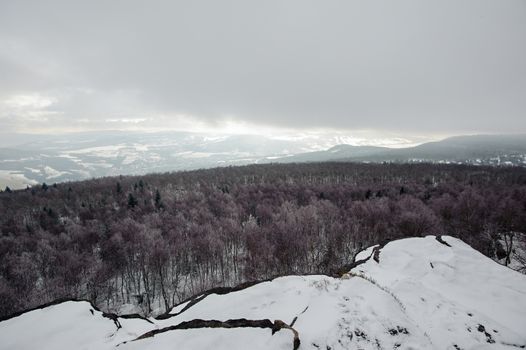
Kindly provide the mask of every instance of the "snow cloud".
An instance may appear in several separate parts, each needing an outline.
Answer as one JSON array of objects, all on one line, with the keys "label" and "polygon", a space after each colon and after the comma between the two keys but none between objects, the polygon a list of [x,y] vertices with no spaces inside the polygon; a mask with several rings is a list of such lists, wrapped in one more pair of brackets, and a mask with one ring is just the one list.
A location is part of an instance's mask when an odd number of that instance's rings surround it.
[{"label": "snow cloud", "polygon": [[220,1],[101,1],[75,2],[64,0],[4,2],[0,6],[0,128],[10,132],[44,132],[104,129],[226,129],[307,131],[336,130],[357,137],[354,133],[386,134],[390,137],[474,133],[526,132],[526,4],[523,0],[367,1]]}]

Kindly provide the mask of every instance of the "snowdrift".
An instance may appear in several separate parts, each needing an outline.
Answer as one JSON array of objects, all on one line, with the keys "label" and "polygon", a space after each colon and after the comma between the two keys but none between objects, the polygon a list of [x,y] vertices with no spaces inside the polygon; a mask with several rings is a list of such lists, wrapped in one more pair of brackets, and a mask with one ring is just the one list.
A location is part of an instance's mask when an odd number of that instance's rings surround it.
[{"label": "snowdrift", "polygon": [[365,260],[341,278],[322,276],[293,276],[283,277],[224,294],[204,294],[175,308],[161,319],[122,318],[100,312],[87,302],[66,302],[31,311],[0,322],[0,349],[174,349],[402,349],[514,349],[526,347],[526,276],[500,265],[480,254],[458,239],[444,236],[442,244],[433,235],[423,238],[411,238],[391,242],[382,247],[372,247],[360,253],[356,260]]}]

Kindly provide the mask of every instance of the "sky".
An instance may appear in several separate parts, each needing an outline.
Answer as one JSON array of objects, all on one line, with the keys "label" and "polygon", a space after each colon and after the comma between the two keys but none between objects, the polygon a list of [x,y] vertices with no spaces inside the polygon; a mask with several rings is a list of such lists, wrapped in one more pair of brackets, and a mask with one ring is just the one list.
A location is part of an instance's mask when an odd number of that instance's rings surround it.
[{"label": "sky", "polygon": [[55,133],[97,130],[167,130],[212,131],[293,135],[299,133],[337,133],[364,139],[400,138],[407,140],[476,133],[526,133],[526,0],[406,0],[250,1],[148,1],[0,0],[0,129],[5,133]]}]

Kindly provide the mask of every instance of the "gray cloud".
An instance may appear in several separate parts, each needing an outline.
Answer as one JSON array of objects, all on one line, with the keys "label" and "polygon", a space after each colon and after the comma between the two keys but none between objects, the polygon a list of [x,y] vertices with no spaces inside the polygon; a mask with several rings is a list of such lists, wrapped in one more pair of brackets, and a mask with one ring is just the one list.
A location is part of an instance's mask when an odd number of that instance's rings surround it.
[{"label": "gray cloud", "polygon": [[[190,123],[216,126],[226,119],[281,128],[375,130],[411,135],[487,132],[526,132],[526,2],[521,0],[369,1],[104,1],[63,1],[23,1],[1,2],[0,8],[0,124],[13,130],[26,131],[36,128],[116,128],[116,121],[138,120],[147,125],[177,127],[185,115]],[[16,105],[5,103],[24,97],[33,98],[34,104]],[[38,99],[49,99],[50,104],[38,105]]]}]

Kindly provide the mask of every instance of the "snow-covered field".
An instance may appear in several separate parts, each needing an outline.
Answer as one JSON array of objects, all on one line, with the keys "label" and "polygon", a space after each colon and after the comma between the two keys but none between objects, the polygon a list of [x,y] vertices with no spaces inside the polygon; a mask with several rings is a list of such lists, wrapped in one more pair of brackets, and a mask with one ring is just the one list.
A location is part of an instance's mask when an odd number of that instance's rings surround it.
[{"label": "snow-covered field", "polygon": [[[372,258],[352,270],[349,275],[342,279],[323,276],[296,276],[282,277],[235,292],[221,295],[209,294],[193,305],[185,304],[172,310],[172,317],[163,320],[119,319],[115,322],[95,309],[87,302],[68,302],[29,312],[0,323],[0,349],[116,349],[223,349],[293,349],[295,330],[301,342],[299,349],[512,349],[526,347],[526,277],[487,258],[457,239],[444,237],[451,247],[440,243],[432,236],[394,241],[381,248],[378,263]],[[230,324],[224,322],[231,319],[268,320],[271,324],[280,319],[294,329],[283,328],[273,335],[270,328],[244,327],[222,328]],[[219,328],[167,329],[171,326],[194,324],[196,319],[223,321]],[[165,331],[135,340],[147,331],[163,330]],[[371,248],[359,254],[358,259],[367,258],[373,252]]]},{"label": "snow-covered field", "polygon": [[35,185],[37,182],[24,176],[24,174],[19,173],[15,171],[0,170],[0,188],[3,190],[8,185],[11,189],[24,188],[27,186]]}]

